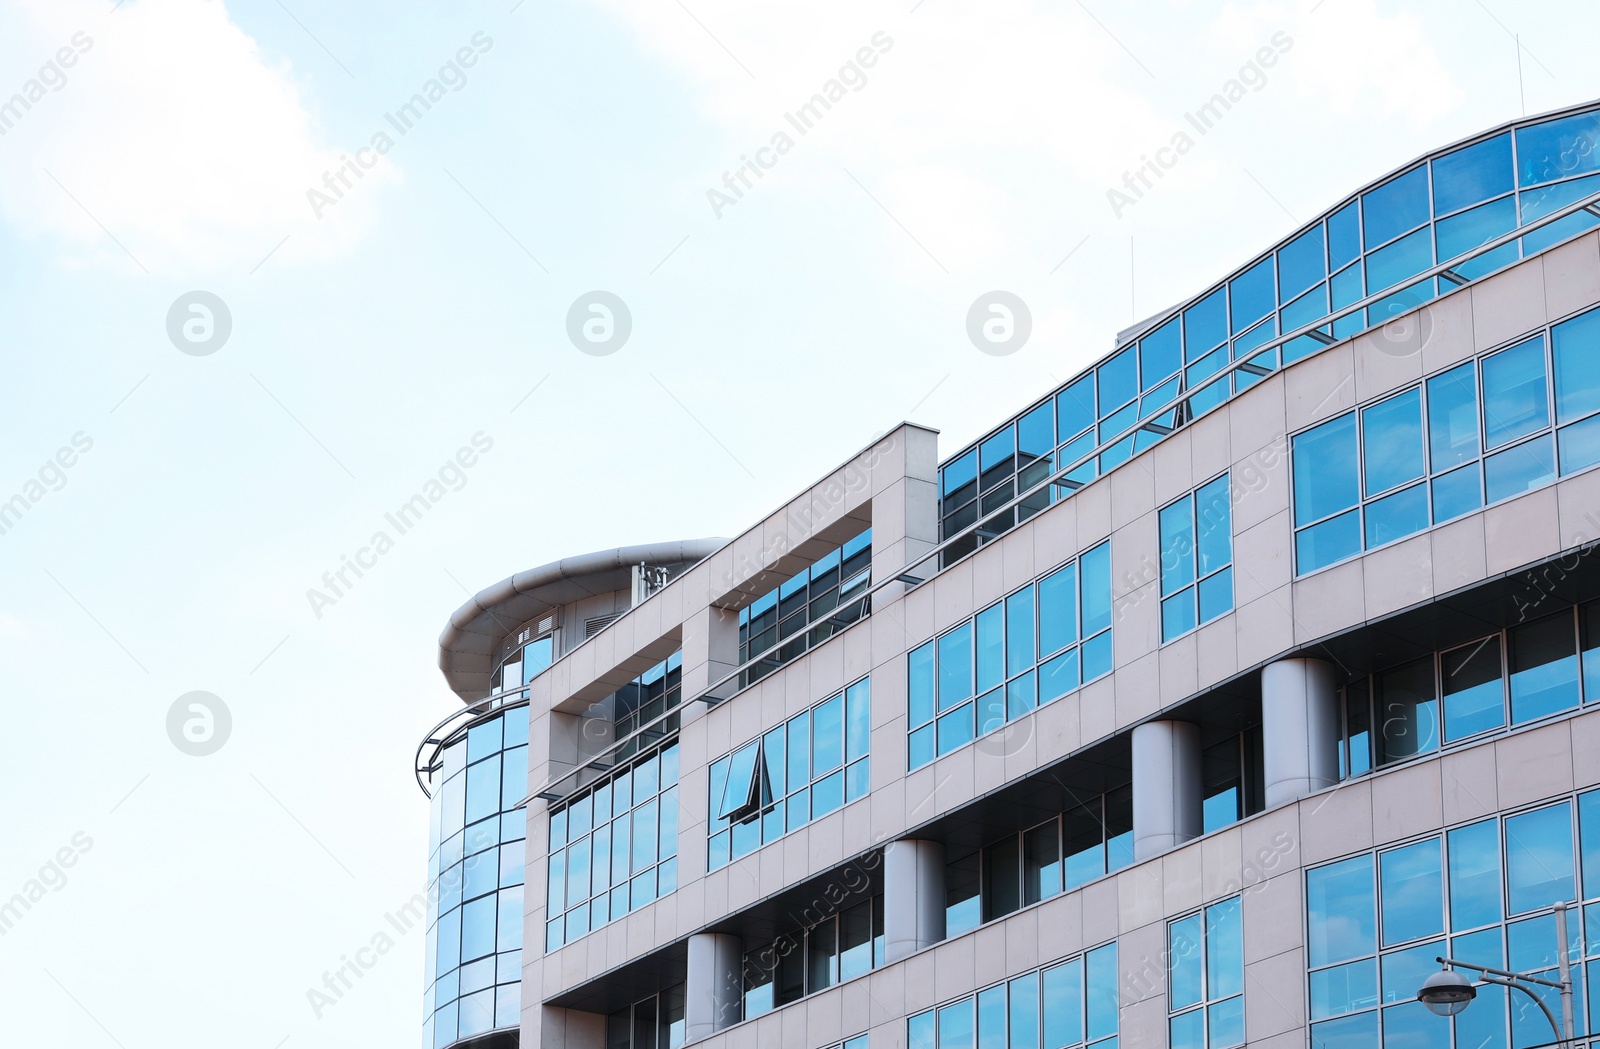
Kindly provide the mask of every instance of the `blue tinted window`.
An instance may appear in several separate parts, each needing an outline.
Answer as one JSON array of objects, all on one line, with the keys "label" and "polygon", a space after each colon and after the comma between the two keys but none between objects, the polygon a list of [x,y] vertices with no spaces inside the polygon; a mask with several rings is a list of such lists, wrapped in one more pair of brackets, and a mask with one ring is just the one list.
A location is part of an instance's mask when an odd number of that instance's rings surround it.
[{"label": "blue tinted window", "polygon": [[1600,151],[1596,148],[1600,139],[1600,114],[1586,113],[1555,120],[1516,130],[1520,186],[1527,186],[1595,171],[1600,167]]},{"label": "blue tinted window", "polygon": [[1071,1046],[1083,1040],[1083,976],[1081,959],[1074,959],[1063,964],[1044,970],[1042,974],[1043,1024],[1044,1044],[1050,1047]]},{"label": "blue tinted window", "polygon": [[1514,187],[1514,181],[1510,133],[1454,151],[1433,161],[1433,187],[1435,214],[1447,214],[1511,191]]},{"label": "blue tinted window", "polygon": [[1204,970],[1205,962],[1203,948],[1204,919],[1202,914],[1198,913],[1169,924],[1169,1009],[1176,1010],[1201,1002],[1204,995]]},{"label": "blue tinted window", "polygon": [[970,621],[942,636],[938,643],[938,704],[941,711],[949,708],[973,694],[972,640],[973,629]]},{"label": "blue tinted window", "polygon": [[1193,527],[1193,506],[1190,496],[1161,510],[1159,517],[1161,572],[1161,592],[1165,596],[1193,583],[1195,578],[1195,539]]},{"label": "blue tinted window", "polygon": [[1235,897],[1208,907],[1205,912],[1207,929],[1206,934],[1207,997],[1213,1001],[1243,992],[1244,972],[1240,899]]},{"label": "blue tinted window", "polygon": [[1383,922],[1383,942],[1386,947],[1443,932],[1443,918],[1440,844],[1437,838],[1380,854],[1379,861]]},{"label": "blue tinted window", "polygon": [[1429,525],[1427,489],[1426,485],[1417,485],[1368,504],[1365,509],[1365,542],[1369,549],[1415,534]]},{"label": "blue tinted window", "polygon": [[1008,597],[1006,604],[1006,670],[1008,678],[1034,666],[1037,661],[1034,642],[1035,634],[1034,611],[1034,588],[1030,586]]},{"label": "blue tinted window", "polygon": [[1574,619],[1568,612],[1514,628],[1509,634],[1509,660],[1512,722],[1518,724],[1576,707],[1579,701],[1578,673]]},{"label": "blue tinted window", "polygon": [[1000,479],[1014,471],[1015,443],[1015,434],[1013,428],[1009,427],[983,441],[979,449],[980,489],[986,490],[994,486]]},{"label": "blue tinted window", "polygon": [[1101,412],[1106,413],[1133,399],[1138,394],[1137,360],[1134,347],[1129,347],[1096,369],[1099,403]]},{"label": "blue tinted window", "polygon": [[[1585,897],[1600,896],[1600,791],[1592,791],[1579,796],[1579,819],[1582,848],[1582,880]],[[1590,926],[1590,941],[1596,945],[1591,951],[1600,951],[1600,930],[1592,920]]]},{"label": "blue tinted window", "polygon": [[1424,473],[1420,389],[1413,389],[1362,410],[1362,438],[1365,461],[1365,493],[1370,496],[1421,477]]},{"label": "blue tinted window", "polygon": [[1574,899],[1573,848],[1570,805],[1564,803],[1510,817],[1505,820],[1507,874],[1509,913],[1516,914],[1549,907],[1554,901]]},{"label": "blue tinted window", "polygon": [[973,1049],[974,1039],[973,999],[967,999],[955,1004],[940,1008],[937,1013],[938,1021],[938,1041],[939,1049]]},{"label": "blue tinted window", "polygon": [[1440,662],[1444,732],[1446,740],[1457,740],[1505,724],[1504,689],[1500,637],[1493,637],[1444,653]]},{"label": "blue tinted window", "polygon": [[1296,525],[1302,525],[1355,505],[1360,495],[1355,416],[1352,412],[1296,436],[1293,441],[1293,469]]},{"label": "blue tinted window", "polygon": [[[1361,300],[1364,296],[1363,271],[1361,265],[1353,265],[1330,278],[1330,310],[1336,312]],[[1341,338],[1354,333],[1364,326],[1365,310],[1360,310],[1346,315],[1334,324],[1334,335]]]},{"label": "blue tinted window", "polygon": [[1552,328],[1557,422],[1566,423],[1600,408],[1600,310],[1594,310]]},{"label": "blue tinted window", "polygon": [[1092,374],[1076,380],[1056,397],[1059,434],[1064,441],[1092,426],[1097,419]]},{"label": "blue tinted window", "polygon": [[[1520,195],[1519,204],[1524,224],[1548,214],[1600,191],[1600,176],[1587,176],[1523,191]],[[1549,224],[1523,238],[1524,251],[1530,254],[1600,224],[1600,220],[1584,210]]]},{"label": "blue tinted window", "polygon": [[1231,563],[1231,496],[1229,475],[1224,475],[1201,487],[1195,495],[1195,507],[1197,523],[1197,547],[1199,559],[1198,573],[1206,575]]},{"label": "blue tinted window", "polygon": [[1307,876],[1306,903],[1308,916],[1308,959],[1311,968],[1375,954],[1376,949],[1376,912],[1374,896],[1372,856],[1362,856],[1308,871]]},{"label": "blue tinted window", "polygon": [[1046,655],[1054,653],[1077,639],[1077,603],[1076,566],[1069,564],[1043,580],[1039,585],[1039,639],[1042,653]]},{"label": "blue tinted window", "polygon": [[1105,542],[1082,555],[1081,560],[1082,583],[1081,590],[1083,633],[1087,637],[1111,626],[1110,560],[1109,542]]},{"label": "blue tinted window", "polygon": [[1491,819],[1451,831],[1448,838],[1451,927],[1457,929],[1467,929],[1498,922],[1501,918],[1501,854],[1497,820]]},{"label": "blue tinted window", "polygon": [[1285,334],[1327,316],[1329,312],[1327,287],[1320,284],[1284,307],[1281,316],[1282,329]]},{"label": "blue tinted window", "polygon": [[1286,302],[1322,280],[1327,273],[1322,225],[1319,223],[1278,251],[1278,275],[1281,299]]},{"label": "blue tinted window", "polygon": [[942,488],[942,495],[948,500],[962,488],[976,481],[976,448],[967,452],[944,468],[941,476]]},{"label": "blue tinted window", "polygon": [[[1443,262],[1464,254],[1514,229],[1518,223],[1514,198],[1506,197],[1452,217],[1438,221],[1436,225],[1437,256],[1439,261]],[[1496,259],[1492,265],[1485,266],[1481,260],[1472,260],[1463,264],[1459,271],[1464,277],[1475,278],[1505,262],[1515,260],[1515,247],[1508,245],[1509,255],[1504,260]],[[1497,254],[1506,249],[1497,249]]]},{"label": "blue tinted window", "polygon": [[1344,514],[1300,531],[1296,535],[1296,561],[1298,573],[1304,574],[1354,555],[1362,549],[1362,528],[1359,510],[1352,510]]},{"label": "blue tinted window", "polygon": [[1548,425],[1548,408],[1546,396],[1544,344],[1541,336],[1483,359],[1485,445],[1494,448]]},{"label": "blue tinted window", "polygon": [[909,654],[908,685],[910,722],[913,726],[923,724],[932,719],[934,708],[934,679],[933,642],[928,642]]},{"label": "blue tinted window", "polygon": [[1022,417],[1018,423],[1018,451],[1022,453],[1020,465],[1024,465],[1037,459],[1052,454],[1056,445],[1054,407],[1047,402]]},{"label": "blue tinted window", "polygon": [[1563,428],[1558,433],[1558,465],[1561,473],[1566,474],[1600,463],[1600,414]]},{"label": "blue tinted window", "polygon": [[1429,217],[1429,197],[1428,174],[1426,166],[1419,166],[1362,196],[1364,235],[1364,245],[1369,251],[1428,221]]},{"label": "blue tinted window", "polygon": [[813,742],[812,761],[814,777],[841,767],[843,761],[843,735],[844,723],[843,696],[837,696],[815,707],[812,718]]},{"label": "blue tinted window", "polygon": [[1475,463],[1437,477],[1432,481],[1434,523],[1442,523],[1478,509],[1482,506],[1481,478],[1479,469]]},{"label": "blue tinted window", "polygon": [[1353,201],[1329,217],[1327,224],[1329,271],[1335,273],[1360,256],[1362,248],[1359,202]]},{"label": "blue tinted window", "polygon": [[1273,259],[1270,255],[1229,283],[1233,334],[1238,334],[1274,310],[1276,306],[1275,281]]},{"label": "blue tinted window", "polygon": [[1432,467],[1437,472],[1474,459],[1478,456],[1478,407],[1474,366],[1469,362],[1428,381],[1429,445]]},{"label": "blue tinted window", "polygon": [[1312,1044],[1319,1049],[1372,1049],[1380,1044],[1378,1033],[1378,1015],[1375,1011],[1327,1021],[1312,1025],[1311,1030]]},{"label": "blue tinted window", "polygon": [[1089,952],[1085,960],[1087,991],[1086,1014],[1086,1035],[1090,1041],[1117,1033],[1119,1001],[1116,944],[1112,943]]},{"label": "blue tinted window", "polygon": [[1373,958],[1311,973],[1310,980],[1311,1019],[1315,1021],[1341,1015],[1375,1005],[1378,999],[1376,965]]},{"label": "blue tinted window", "polygon": [[[1367,287],[1370,295],[1398,285],[1433,265],[1432,239],[1427,229],[1422,229],[1370,254],[1366,257]],[[1412,303],[1402,303],[1408,308]]]},{"label": "blue tinted window", "polygon": [[1550,436],[1546,435],[1494,454],[1486,458],[1484,467],[1486,500],[1491,503],[1512,497],[1540,486],[1553,479],[1555,468]]},{"label": "blue tinted window", "polygon": [[1184,336],[1186,361],[1193,362],[1228,338],[1224,289],[1219,288],[1184,312]]},{"label": "blue tinted window", "polygon": [[993,687],[1004,680],[1003,608],[999,603],[979,612],[975,619],[976,641],[976,690],[981,692]]},{"label": "blue tinted window", "polygon": [[1147,335],[1140,341],[1139,352],[1143,389],[1148,390],[1176,372],[1182,363],[1181,343],[1178,318],[1174,317],[1155,331]]}]

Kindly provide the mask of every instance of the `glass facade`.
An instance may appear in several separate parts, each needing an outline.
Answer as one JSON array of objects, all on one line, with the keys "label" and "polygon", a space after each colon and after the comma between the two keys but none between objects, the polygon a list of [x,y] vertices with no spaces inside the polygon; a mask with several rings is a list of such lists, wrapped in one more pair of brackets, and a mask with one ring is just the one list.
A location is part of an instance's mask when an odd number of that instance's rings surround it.
[{"label": "glass facade", "polygon": [[526,643],[503,660],[495,676],[500,691],[509,691],[527,684],[551,665],[554,657],[554,637],[548,634]]},{"label": "glass facade", "polygon": [[519,1025],[526,815],[518,806],[527,794],[528,708],[524,706],[507,709],[471,725],[444,746],[432,801],[429,919],[426,948],[424,1049],[440,1049],[460,1039]]},{"label": "glass facade", "polygon": [[608,1015],[606,1021],[606,1049],[681,1049],[686,1035],[684,987],[679,984]]},{"label": "glass facade", "polygon": [[709,870],[715,870],[866,795],[870,787],[869,751],[870,733],[870,682],[865,678],[710,764],[708,800]]},{"label": "glass facade", "polygon": [[[1442,277],[1416,282],[1416,274],[1465,254],[1525,224],[1600,191],[1600,109],[1533,122],[1442,152],[1347,201],[1149,329],[1107,359],[941,466],[942,539],[982,521],[981,527],[945,552],[945,563],[962,556],[1252,385],[1260,377],[1544,248],[1600,225],[1600,217],[1580,211],[1514,242],[1456,265]],[[1272,350],[1252,352],[1268,340],[1321,321],[1370,295],[1390,292],[1379,302]],[[1070,468],[1062,485],[1042,489],[1011,510],[998,508],[1055,471]],[[1249,362],[1229,376],[1212,377],[1238,359]]]},{"label": "glass facade", "polygon": [[1340,757],[1341,777],[1359,776],[1378,766],[1433,751],[1600,701],[1600,601],[1574,607],[1550,600],[1548,613],[1505,630],[1350,682],[1344,688],[1345,726]]},{"label": "glass facade", "polygon": [[946,908],[946,937],[955,937],[1025,907],[1078,887],[1133,863],[1132,786],[1124,785],[1103,794],[1077,799],[1068,811],[1022,832],[1002,838],[982,848],[949,856],[945,876]]},{"label": "glass facade", "polygon": [[840,983],[857,978],[884,964],[883,901],[881,896],[864,899],[812,924],[793,930],[746,954],[744,966],[743,1019],[749,1020]]},{"label": "glass facade", "polygon": [[[1577,1035],[1595,1029],[1594,984],[1600,980],[1600,793],[1592,791],[1557,803],[1480,820],[1421,840],[1325,865],[1306,871],[1308,974],[1313,1043],[1331,1048],[1430,1045],[1514,1049],[1550,1044],[1553,1034],[1536,1004],[1497,986],[1480,986],[1476,1002],[1452,1020],[1435,1016],[1414,999],[1424,979],[1438,970],[1437,955],[1557,980],[1558,942],[1552,904],[1563,901],[1580,903],[1568,912],[1568,954],[1573,973]],[[1555,989],[1536,988],[1557,1017],[1562,1009]]]},{"label": "glass facade", "polygon": [[913,770],[1113,670],[1110,547],[1109,540],[911,652],[908,657],[909,719],[909,765]]},{"label": "glass facade", "polygon": [[1239,897],[1235,896],[1169,923],[1168,986],[1170,1049],[1228,1049],[1245,1044],[1243,930]]},{"label": "glass facade", "polygon": [[1230,475],[1226,473],[1160,510],[1158,517],[1160,543],[1161,617],[1163,642],[1171,641],[1233,609]]},{"label": "glass facade", "polygon": [[[617,691],[612,697],[614,726],[613,739],[622,739],[679,706],[681,702],[681,676],[682,654],[680,650]],[[679,727],[679,716],[674,714],[619,748],[615,756],[617,761],[624,761],[676,733]]]},{"label": "glass facade", "polygon": [[1114,1049],[1118,1042],[1119,1004],[1116,942],[1112,942],[1036,971],[1016,977],[910,1017],[907,1022],[907,1049],[1067,1049],[1077,1046]]},{"label": "glass facade", "polygon": [[1296,569],[1302,575],[1530,490],[1600,462],[1600,310],[1591,310],[1513,345],[1452,368],[1381,401],[1337,417],[1295,436],[1292,443]]},{"label": "glass facade", "polygon": [[[744,687],[772,672],[865,615],[870,605],[865,593],[870,586],[871,532],[869,528],[740,610],[740,666],[760,656],[762,661],[741,671],[740,687]],[[805,631],[775,651],[769,652],[779,641]]]},{"label": "glass facade", "polygon": [[677,889],[678,791],[678,748],[675,739],[622,764],[550,813],[546,951],[552,951]]}]

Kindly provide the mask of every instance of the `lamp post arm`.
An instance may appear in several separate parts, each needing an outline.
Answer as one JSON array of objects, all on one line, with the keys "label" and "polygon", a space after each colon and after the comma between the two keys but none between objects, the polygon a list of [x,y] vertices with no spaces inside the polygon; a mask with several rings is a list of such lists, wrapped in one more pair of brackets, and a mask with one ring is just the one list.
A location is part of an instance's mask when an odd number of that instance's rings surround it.
[{"label": "lamp post arm", "polygon": [[1530,988],[1516,981],[1502,978],[1486,973],[1481,976],[1483,982],[1516,989],[1526,994],[1537,1004],[1548,1020],[1559,1041],[1565,1044],[1567,1040],[1566,1036],[1553,1013],[1545,1002]]}]

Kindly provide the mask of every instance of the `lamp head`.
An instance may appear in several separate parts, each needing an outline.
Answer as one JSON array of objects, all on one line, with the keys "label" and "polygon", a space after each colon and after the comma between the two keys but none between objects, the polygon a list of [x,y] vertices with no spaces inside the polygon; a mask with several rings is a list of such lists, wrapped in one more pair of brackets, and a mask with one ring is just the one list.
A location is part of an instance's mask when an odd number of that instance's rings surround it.
[{"label": "lamp head", "polygon": [[1453,1016],[1463,1011],[1476,996],[1476,989],[1470,980],[1454,970],[1444,970],[1430,975],[1425,981],[1417,997],[1430,1011],[1441,1016]]}]

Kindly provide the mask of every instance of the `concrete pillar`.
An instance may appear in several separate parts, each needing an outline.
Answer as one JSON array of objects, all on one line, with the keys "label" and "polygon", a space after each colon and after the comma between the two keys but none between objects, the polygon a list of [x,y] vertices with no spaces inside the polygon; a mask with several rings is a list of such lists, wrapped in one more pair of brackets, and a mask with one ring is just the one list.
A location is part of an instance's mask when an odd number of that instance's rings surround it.
[{"label": "concrete pillar", "polygon": [[1153,858],[1203,833],[1203,788],[1199,726],[1183,722],[1153,721],[1135,727],[1132,739],[1134,829],[1134,853],[1136,862]]},{"label": "concrete pillar", "polygon": [[[712,684],[737,670],[739,645],[738,612],[707,605],[685,618],[682,630],[682,686],[685,702],[704,696]],[[717,698],[726,698],[738,690],[737,680],[711,690]],[[689,717],[697,716],[691,708]]]},{"label": "concrete pillar", "polygon": [[691,1043],[705,1038],[740,1021],[742,1014],[743,980],[743,950],[741,938],[731,935],[702,933],[691,936],[688,941],[685,987],[685,1042]]},{"label": "concrete pillar", "polygon": [[886,959],[891,964],[945,938],[945,851],[942,843],[913,839],[901,839],[889,843],[884,850],[884,928]]},{"label": "concrete pillar", "polygon": [[1265,805],[1270,809],[1336,784],[1339,773],[1340,709],[1336,671],[1332,664],[1319,659],[1293,658],[1273,662],[1262,669],[1262,699]]}]

